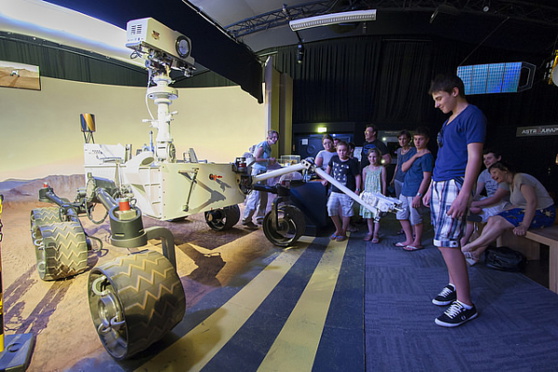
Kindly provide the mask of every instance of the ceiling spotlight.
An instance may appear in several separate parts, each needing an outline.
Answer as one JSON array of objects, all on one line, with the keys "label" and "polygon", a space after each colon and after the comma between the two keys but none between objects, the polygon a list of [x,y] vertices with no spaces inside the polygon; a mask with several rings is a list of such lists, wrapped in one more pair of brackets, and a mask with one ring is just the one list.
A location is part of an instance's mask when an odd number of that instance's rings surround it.
[{"label": "ceiling spotlight", "polygon": [[305,50],[304,51],[304,47],[302,43],[299,43],[297,47],[296,58],[298,64],[300,64],[303,62]]}]

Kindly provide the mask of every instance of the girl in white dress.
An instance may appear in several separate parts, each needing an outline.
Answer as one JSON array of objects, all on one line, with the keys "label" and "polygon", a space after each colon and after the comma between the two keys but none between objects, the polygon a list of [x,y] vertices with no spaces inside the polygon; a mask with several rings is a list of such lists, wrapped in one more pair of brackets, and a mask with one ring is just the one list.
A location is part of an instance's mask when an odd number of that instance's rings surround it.
[{"label": "girl in white dress", "polygon": [[[364,192],[371,192],[380,193],[384,195],[386,194],[386,168],[381,163],[382,158],[381,153],[376,147],[370,150],[368,155],[369,165],[364,168],[362,172],[362,178],[364,181]],[[360,209],[360,215],[367,220],[368,233],[364,238],[365,241],[371,241],[373,243],[379,243],[379,234],[380,222],[374,222],[374,217],[371,211],[361,206]]]}]

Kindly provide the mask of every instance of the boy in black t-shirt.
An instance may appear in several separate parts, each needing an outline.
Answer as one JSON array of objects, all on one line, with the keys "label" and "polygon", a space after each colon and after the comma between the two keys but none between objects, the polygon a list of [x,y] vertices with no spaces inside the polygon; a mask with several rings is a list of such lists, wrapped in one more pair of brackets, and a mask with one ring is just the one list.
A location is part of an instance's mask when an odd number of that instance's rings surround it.
[{"label": "boy in black t-shirt", "polygon": [[[348,144],[343,141],[339,141],[337,148],[337,155],[334,155],[328,164],[326,171],[329,174],[337,181],[352,191],[358,194],[361,190],[361,179],[358,161],[349,157]],[[351,198],[336,187],[333,184],[331,190],[327,205],[328,214],[331,218],[335,226],[336,230],[329,239],[333,240],[342,241],[346,239],[346,232],[350,222],[350,219],[353,215],[353,206],[354,202]],[[324,187],[328,182],[324,180]]]}]

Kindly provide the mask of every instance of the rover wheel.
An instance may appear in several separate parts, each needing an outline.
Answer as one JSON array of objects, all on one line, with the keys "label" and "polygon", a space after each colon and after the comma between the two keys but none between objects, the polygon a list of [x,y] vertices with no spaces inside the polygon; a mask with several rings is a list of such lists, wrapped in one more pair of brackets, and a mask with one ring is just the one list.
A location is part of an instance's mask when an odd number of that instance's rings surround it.
[{"label": "rover wheel", "polygon": [[63,221],[60,215],[60,207],[46,207],[44,208],[37,208],[32,210],[30,218],[31,228],[34,229],[34,226],[46,225],[55,223]]},{"label": "rover wheel", "polygon": [[240,220],[240,208],[236,205],[231,205],[221,209],[217,209],[205,212],[205,218],[208,225],[214,230],[218,231],[227,230],[231,228]]},{"label": "rover wheel", "polygon": [[66,278],[81,273],[87,269],[88,248],[85,235],[82,226],[77,222],[60,222],[47,225],[39,226],[34,234],[33,241],[36,249],[37,263],[37,268],[40,278],[46,281]]},{"label": "rover wheel", "polygon": [[55,223],[62,222],[62,219],[60,215],[60,207],[47,207],[45,208],[37,208],[32,210],[30,216],[31,238],[35,248],[36,257],[37,261],[42,258],[43,254],[39,249],[42,243],[42,236],[41,238],[39,227],[45,225],[49,225]]},{"label": "rover wheel", "polygon": [[286,205],[278,207],[277,225],[272,220],[272,215],[273,211],[269,212],[265,217],[263,223],[263,230],[266,237],[275,245],[282,247],[288,247],[298,240],[299,237],[304,233],[306,226],[304,215],[297,207],[290,205]]},{"label": "rover wheel", "polygon": [[92,319],[103,346],[115,359],[124,360],[144,350],[162,337],[184,318],[186,304],[184,291],[179,277],[171,263],[160,253],[149,250],[121,257],[91,270],[88,282],[88,296]]}]

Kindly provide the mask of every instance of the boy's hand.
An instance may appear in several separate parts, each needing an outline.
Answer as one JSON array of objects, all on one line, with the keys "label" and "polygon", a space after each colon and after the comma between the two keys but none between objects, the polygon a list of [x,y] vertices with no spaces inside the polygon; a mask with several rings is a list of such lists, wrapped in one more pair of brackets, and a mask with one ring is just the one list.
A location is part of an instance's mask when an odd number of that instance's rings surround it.
[{"label": "boy's hand", "polygon": [[421,203],[422,199],[420,196],[416,195],[412,200],[412,206],[413,208],[417,208],[421,207]]},{"label": "boy's hand", "polygon": [[417,158],[422,157],[422,156],[430,153],[431,152],[427,149],[422,149],[418,151],[417,152],[415,155]]},{"label": "boy's hand", "polygon": [[462,198],[463,193],[460,193],[451,205],[450,209],[448,210],[447,215],[455,219],[461,218],[466,213],[467,209],[468,199],[463,197]]},{"label": "boy's hand", "polygon": [[430,191],[427,191],[425,195],[423,196],[422,201],[424,206],[429,207],[430,207],[431,194]]}]

